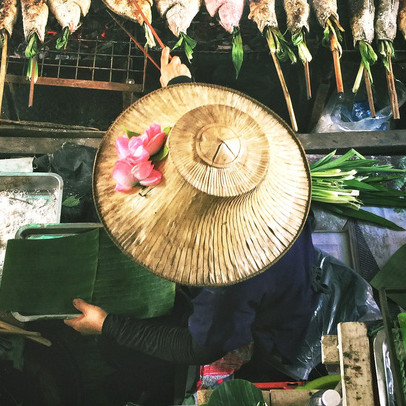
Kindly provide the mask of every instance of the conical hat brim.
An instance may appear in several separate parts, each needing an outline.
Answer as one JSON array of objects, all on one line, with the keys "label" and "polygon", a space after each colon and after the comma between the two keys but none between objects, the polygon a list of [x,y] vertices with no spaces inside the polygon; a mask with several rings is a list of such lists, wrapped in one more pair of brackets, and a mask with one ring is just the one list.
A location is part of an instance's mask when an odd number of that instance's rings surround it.
[{"label": "conical hat brim", "polygon": [[[310,206],[310,171],[304,150],[294,133],[284,121],[264,105],[236,91],[213,85],[191,83],[171,86],[157,90],[141,98],[124,111],[110,127],[101,143],[96,156],[93,177],[93,191],[95,204],[100,218],[110,236],[120,249],[134,260],[157,275],[181,284],[200,286],[215,286],[232,284],[249,278],[263,271],[276,262],[291,247],[303,228]],[[194,183],[194,169],[186,170],[179,145],[169,137],[170,152],[159,168],[163,174],[163,179],[159,185],[144,190],[136,189],[130,193],[115,192],[115,182],[112,176],[114,165],[118,158],[115,146],[116,139],[124,134],[124,128],[141,133],[153,123],[173,127],[174,139],[182,143],[181,128],[187,134],[192,111],[205,110],[211,106],[223,106],[227,109],[233,109],[253,123],[260,134],[261,156],[266,157],[267,163],[255,166],[261,173],[254,175],[255,183],[244,182],[241,190],[237,192],[238,182],[228,190],[220,181],[223,173],[221,169],[201,180]],[[250,139],[246,142],[248,150],[252,146]]]}]

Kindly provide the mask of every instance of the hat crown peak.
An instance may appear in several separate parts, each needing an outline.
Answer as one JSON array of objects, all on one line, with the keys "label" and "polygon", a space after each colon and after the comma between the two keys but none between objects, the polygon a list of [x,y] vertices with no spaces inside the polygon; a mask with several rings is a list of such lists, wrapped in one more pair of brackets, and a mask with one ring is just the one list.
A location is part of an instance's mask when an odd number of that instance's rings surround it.
[{"label": "hat crown peak", "polygon": [[197,138],[196,147],[197,152],[200,158],[212,167],[223,168],[230,166],[239,156],[241,152],[241,142],[237,134],[231,129],[225,126],[215,124],[211,124],[202,128]]}]

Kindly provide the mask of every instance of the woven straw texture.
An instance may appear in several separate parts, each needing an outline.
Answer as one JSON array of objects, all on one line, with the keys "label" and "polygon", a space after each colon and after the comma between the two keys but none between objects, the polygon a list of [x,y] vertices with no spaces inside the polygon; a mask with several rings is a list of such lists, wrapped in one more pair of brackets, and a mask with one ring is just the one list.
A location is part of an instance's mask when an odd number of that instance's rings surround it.
[{"label": "woven straw texture", "polygon": [[[155,274],[175,282],[187,285],[204,286],[229,285],[246,279],[263,271],[278,260],[294,242],[302,229],[310,207],[310,173],[304,150],[291,129],[273,112],[258,102],[236,91],[213,85],[191,83],[171,86],[153,92],[138,100],[120,115],[107,132],[101,143],[96,158],[93,176],[94,201],[100,218],[114,242],[128,255]],[[170,154],[157,168],[164,174],[160,185],[146,189],[136,189],[129,193],[116,193],[112,172],[117,158],[115,140],[123,134],[123,127],[140,134],[153,123],[172,127],[168,142]]]}]

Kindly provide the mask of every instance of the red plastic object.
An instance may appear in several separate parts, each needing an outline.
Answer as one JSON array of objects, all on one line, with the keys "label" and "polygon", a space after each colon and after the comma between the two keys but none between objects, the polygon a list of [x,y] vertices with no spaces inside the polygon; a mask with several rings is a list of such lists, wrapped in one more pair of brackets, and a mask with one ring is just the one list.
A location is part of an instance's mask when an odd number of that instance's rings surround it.
[{"label": "red plastic object", "polygon": [[253,383],[255,386],[262,390],[280,389],[284,389],[288,390],[297,388],[299,386],[303,386],[303,382],[297,381],[299,382],[267,382],[261,383],[263,382],[257,383]]}]

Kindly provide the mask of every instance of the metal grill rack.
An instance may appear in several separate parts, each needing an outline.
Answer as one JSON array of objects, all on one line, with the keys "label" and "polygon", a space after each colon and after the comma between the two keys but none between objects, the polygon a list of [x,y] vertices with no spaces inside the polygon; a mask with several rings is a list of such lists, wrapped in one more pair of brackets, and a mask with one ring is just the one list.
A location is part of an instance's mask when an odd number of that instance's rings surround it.
[{"label": "metal grill rack", "polygon": [[[67,50],[59,50],[55,49],[53,41],[46,42],[41,48],[37,58],[39,76],[36,84],[41,85],[76,87],[127,92],[143,92],[145,83],[146,58],[129,38],[128,41],[106,40],[101,37],[94,39],[87,39],[70,37]],[[12,83],[29,83],[26,77],[28,59],[14,52],[8,56],[6,81]]]}]

